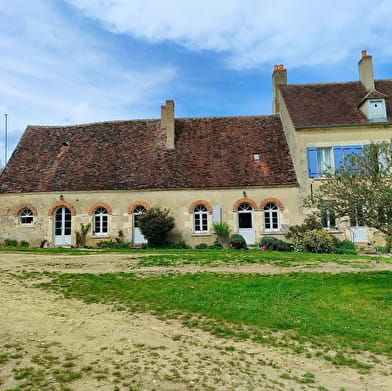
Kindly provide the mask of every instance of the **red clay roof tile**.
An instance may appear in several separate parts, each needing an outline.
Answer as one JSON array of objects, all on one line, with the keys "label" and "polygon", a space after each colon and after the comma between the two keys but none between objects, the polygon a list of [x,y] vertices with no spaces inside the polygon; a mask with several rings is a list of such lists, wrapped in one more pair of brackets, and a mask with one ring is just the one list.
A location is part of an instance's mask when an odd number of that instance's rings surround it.
[{"label": "red clay roof tile", "polygon": [[[299,85],[279,85],[281,93],[295,128],[339,125],[369,124],[369,120],[362,114],[358,107],[368,93],[364,86],[359,82],[348,82],[344,83],[331,83]],[[378,97],[380,93],[391,98],[386,100],[387,106],[388,121],[392,121],[392,84],[392,80],[374,81]]]},{"label": "red clay roof tile", "polygon": [[[279,116],[252,116],[248,117],[186,118],[175,120],[176,142],[176,150],[167,150],[165,146],[165,134],[160,128],[160,120],[141,120],[106,122],[62,127],[51,127],[31,126],[27,128],[0,179],[0,192],[7,193],[62,191],[192,188],[219,188],[253,186],[296,185],[297,179]],[[260,162],[253,162],[253,153],[260,153]]]}]

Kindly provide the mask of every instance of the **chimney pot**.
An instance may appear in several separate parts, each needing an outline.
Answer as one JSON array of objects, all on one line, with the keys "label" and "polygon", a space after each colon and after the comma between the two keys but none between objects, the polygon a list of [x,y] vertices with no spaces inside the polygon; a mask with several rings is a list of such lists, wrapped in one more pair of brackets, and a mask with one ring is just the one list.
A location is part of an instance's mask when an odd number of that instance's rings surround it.
[{"label": "chimney pot", "polygon": [[362,50],[361,54],[362,52],[362,57],[367,57],[367,51],[366,50]]},{"label": "chimney pot", "polygon": [[279,67],[278,65],[274,65],[274,71],[278,71]]}]

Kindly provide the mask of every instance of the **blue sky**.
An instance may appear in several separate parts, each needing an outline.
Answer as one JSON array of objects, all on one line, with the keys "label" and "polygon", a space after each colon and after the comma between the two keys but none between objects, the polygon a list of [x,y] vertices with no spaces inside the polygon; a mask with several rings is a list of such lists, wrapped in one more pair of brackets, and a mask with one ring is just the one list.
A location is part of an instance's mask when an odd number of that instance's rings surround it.
[{"label": "blue sky", "polygon": [[369,1],[361,0],[296,0],[282,0],[275,2],[260,0],[200,0],[193,2],[174,0],[13,0],[0,10],[0,40],[2,51],[0,66],[0,163],[4,163],[4,114],[8,113],[8,157],[28,124],[59,125],[113,120],[160,117],[160,105],[167,99],[175,99],[177,117],[229,116],[238,115],[267,115],[271,113],[271,76],[274,64],[284,64],[288,71],[288,83],[301,83],[358,80],[357,63],[364,48],[373,58],[375,78],[392,78],[392,3],[388,0]]}]

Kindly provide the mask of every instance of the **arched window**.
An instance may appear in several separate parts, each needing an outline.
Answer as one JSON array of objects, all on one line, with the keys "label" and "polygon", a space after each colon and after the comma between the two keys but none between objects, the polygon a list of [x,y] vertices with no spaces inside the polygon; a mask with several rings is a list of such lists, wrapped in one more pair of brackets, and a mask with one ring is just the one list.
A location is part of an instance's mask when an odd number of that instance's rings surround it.
[{"label": "arched window", "polygon": [[197,205],[194,210],[193,212],[194,228],[194,232],[199,233],[204,232],[208,232],[208,209],[203,205]]},{"label": "arched window", "polygon": [[106,235],[108,232],[108,213],[106,209],[102,207],[98,207],[94,212],[93,223],[93,234],[98,236],[101,235]]},{"label": "arched window", "polygon": [[21,210],[19,214],[19,224],[22,225],[32,225],[33,223],[34,218],[32,210],[29,209],[29,208],[25,208]]},{"label": "arched window", "polygon": [[279,209],[277,205],[273,203],[269,203],[265,205],[264,210],[264,225],[265,231],[278,231],[279,229]]},{"label": "arched window", "polygon": [[139,226],[139,221],[142,216],[142,215],[146,213],[146,208],[140,204],[133,209],[133,219],[134,223],[133,224],[134,228],[138,228]]},{"label": "arched window", "polygon": [[238,210],[238,228],[241,229],[247,229],[252,228],[253,224],[252,223],[252,218],[253,210],[252,206],[248,203],[243,203],[239,205]]}]

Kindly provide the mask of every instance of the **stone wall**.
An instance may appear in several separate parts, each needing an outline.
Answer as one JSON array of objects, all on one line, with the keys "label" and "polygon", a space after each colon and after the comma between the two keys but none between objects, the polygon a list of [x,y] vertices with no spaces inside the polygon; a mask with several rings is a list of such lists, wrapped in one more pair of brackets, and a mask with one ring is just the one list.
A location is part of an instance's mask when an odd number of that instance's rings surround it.
[{"label": "stone wall", "polygon": [[[80,223],[87,224],[92,222],[92,214],[96,207],[101,205],[108,209],[109,215],[109,224],[108,235],[102,236],[94,235],[91,228],[87,238],[87,244],[93,246],[103,240],[114,240],[119,230],[123,230],[126,241],[133,242],[133,220],[132,209],[137,205],[148,207],[157,206],[170,209],[175,219],[176,226],[170,234],[170,241],[184,240],[187,244],[193,246],[202,242],[211,244],[217,238],[212,229],[213,215],[211,208],[208,213],[208,233],[194,233],[192,207],[199,201],[213,207],[219,204],[221,212],[221,221],[229,224],[232,233],[238,232],[238,214],[235,208],[242,202],[247,202],[254,206],[253,215],[253,224],[256,242],[263,236],[271,234],[264,231],[264,217],[263,206],[269,200],[275,200],[280,206],[280,223],[281,231],[273,233],[282,235],[289,225],[299,224],[302,220],[299,211],[298,186],[286,187],[277,187],[195,190],[133,191],[71,192],[12,194],[0,194],[0,241],[7,239],[27,240],[31,246],[39,246],[40,242],[45,238],[51,246],[54,241],[54,226],[53,215],[57,208],[63,205],[72,210],[72,244],[75,245],[75,231],[80,230]],[[37,211],[32,225],[22,226],[19,221],[18,211],[22,206],[29,204]]]}]

